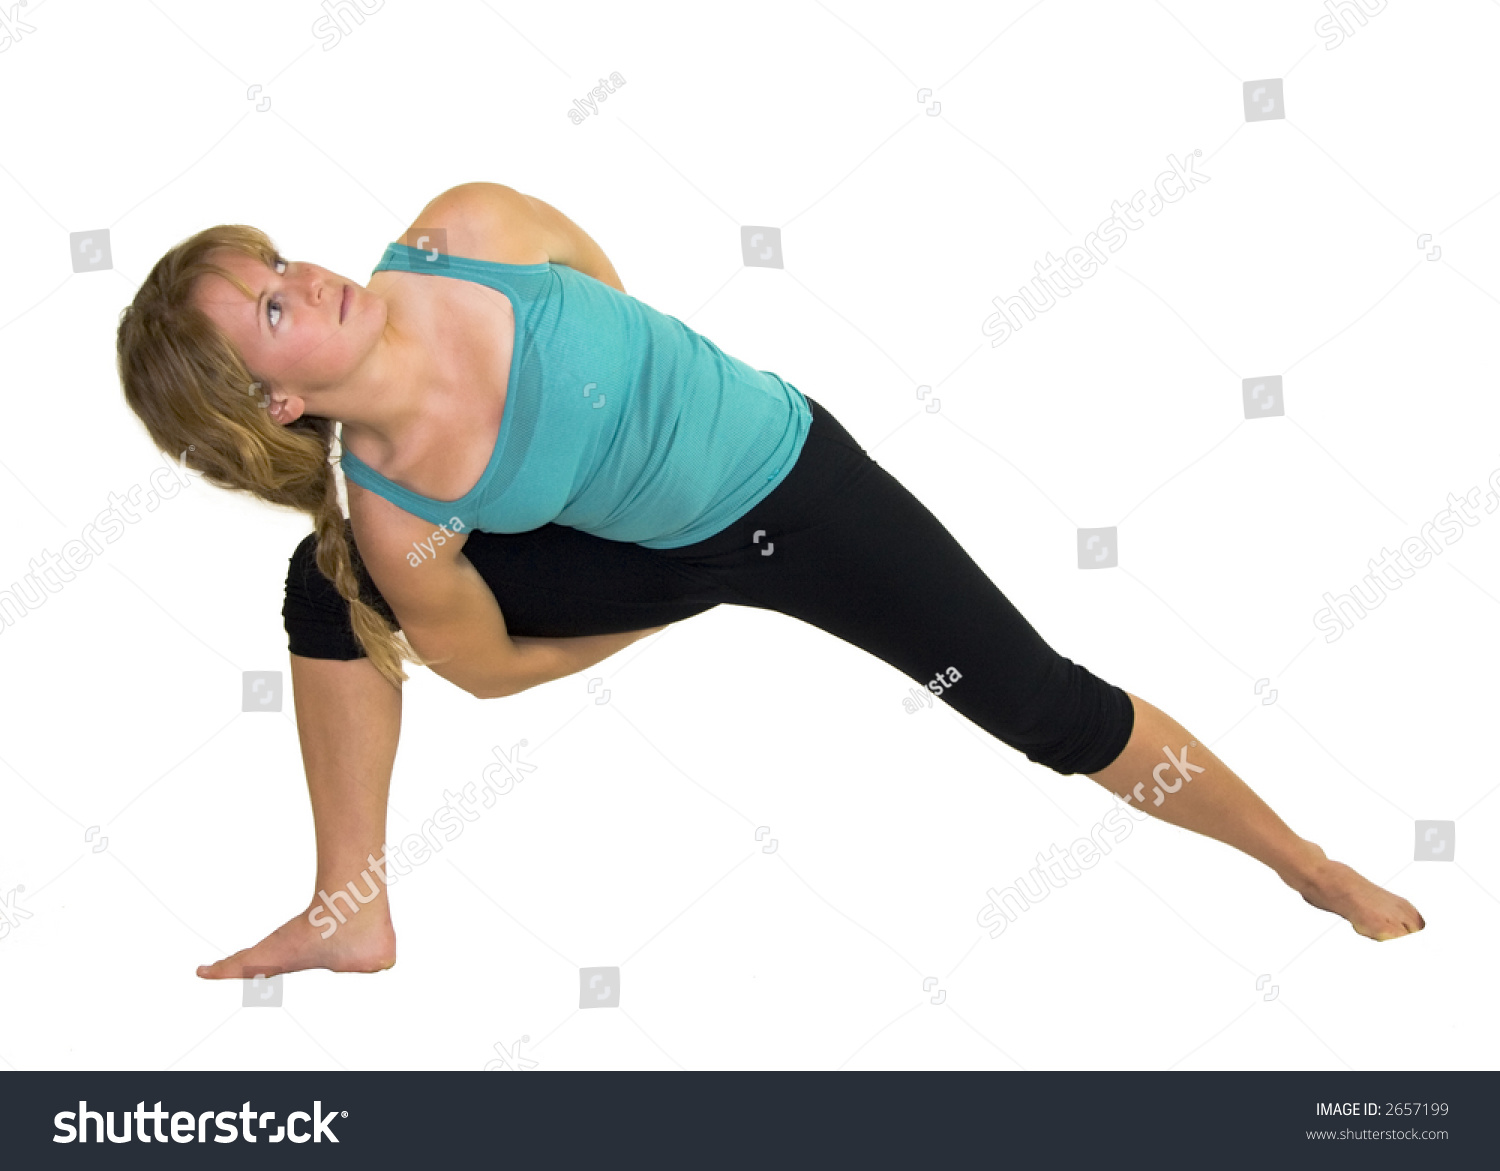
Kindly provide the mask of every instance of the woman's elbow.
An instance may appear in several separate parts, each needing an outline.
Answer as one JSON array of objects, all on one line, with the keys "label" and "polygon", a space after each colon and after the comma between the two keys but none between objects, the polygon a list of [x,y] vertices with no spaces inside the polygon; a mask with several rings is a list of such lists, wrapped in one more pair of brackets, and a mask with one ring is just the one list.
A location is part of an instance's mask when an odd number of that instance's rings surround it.
[{"label": "woman's elbow", "polygon": [[430,671],[477,699],[503,698],[514,693],[506,680],[498,679],[491,673],[476,672],[472,667],[455,661],[455,655],[451,653],[439,655],[433,653],[437,648],[430,638],[414,638],[407,632],[408,640]]}]

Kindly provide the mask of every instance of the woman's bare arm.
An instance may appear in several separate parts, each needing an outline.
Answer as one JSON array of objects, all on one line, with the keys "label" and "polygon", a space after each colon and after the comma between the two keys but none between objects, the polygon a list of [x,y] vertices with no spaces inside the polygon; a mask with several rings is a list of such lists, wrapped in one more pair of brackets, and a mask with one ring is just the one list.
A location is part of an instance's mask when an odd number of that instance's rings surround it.
[{"label": "woman's bare arm", "polygon": [[487,582],[462,552],[468,533],[449,534],[418,566],[407,561],[412,542],[430,535],[432,522],[415,517],[386,499],[351,483],[349,491],[350,514],[361,559],[413,648],[425,659],[432,671],[478,698],[501,698],[586,669],[661,627],[630,632],[561,638],[511,637],[497,601]]},{"label": "woman's bare arm", "polygon": [[520,649],[523,656],[532,656],[528,663],[528,675],[539,676],[538,682],[555,680],[584,670],[643,638],[666,630],[666,625],[634,631],[612,634],[547,638],[513,635],[510,640]]}]

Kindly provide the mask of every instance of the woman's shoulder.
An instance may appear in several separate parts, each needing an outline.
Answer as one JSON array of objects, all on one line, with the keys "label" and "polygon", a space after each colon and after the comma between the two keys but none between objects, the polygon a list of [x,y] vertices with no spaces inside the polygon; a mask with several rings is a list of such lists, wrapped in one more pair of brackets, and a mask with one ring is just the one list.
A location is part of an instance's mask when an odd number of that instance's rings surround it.
[{"label": "woman's shoulder", "polygon": [[397,242],[416,248],[431,249],[450,255],[504,264],[521,265],[547,263],[550,259],[540,220],[531,201],[524,194],[506,185],[487,182],[470,182],[451,187],[428,203]]}]

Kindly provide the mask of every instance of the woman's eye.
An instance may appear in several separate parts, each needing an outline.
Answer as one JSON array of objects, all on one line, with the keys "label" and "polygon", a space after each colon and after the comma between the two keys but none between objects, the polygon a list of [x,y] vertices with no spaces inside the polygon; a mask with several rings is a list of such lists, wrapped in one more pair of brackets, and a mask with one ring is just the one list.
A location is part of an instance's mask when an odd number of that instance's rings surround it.
[{"label": "woman's eye", "polygon": [[[270,325],[274,328],[282,312],[278,299],[273,297],[268,303],[267,313]],[[284,258],[277,257],[274,262],[274,266],[279,275],[283,273],[288,264]],[[272,311],[277,315],[275,319],[271,319]]]}]

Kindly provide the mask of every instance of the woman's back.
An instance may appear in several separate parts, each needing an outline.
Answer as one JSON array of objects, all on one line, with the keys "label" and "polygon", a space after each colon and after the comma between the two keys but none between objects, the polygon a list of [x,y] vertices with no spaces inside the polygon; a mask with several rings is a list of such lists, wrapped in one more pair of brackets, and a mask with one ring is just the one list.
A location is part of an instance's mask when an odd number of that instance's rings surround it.
[{"label": "woman's back", "polygon": [[[556,263],[510,264],[431,253],[393,242],[375,270],[455,278],[504,293],[515,316],[509,371],[500,376],[502,413],[497,436],[477,482],[456,499],[422,494],[381,474],[347,449],[342,463],[349,480],[438,525],[458,517],[465,528],[514,534],[554,522],[606,538],[665,549],[690,544],[720,531],[770,493],[792,467],[812,420],[804,395],[774,374],[752,369],[679,321],[592,277]],[[494,397],[489,390],[473,403],[472,429],[450,421],[448,435],[476,434],[448,483],[467,484],[489,433],[482,411]],[[425,468],[440,464],[441,453],[427,452]]]}]

